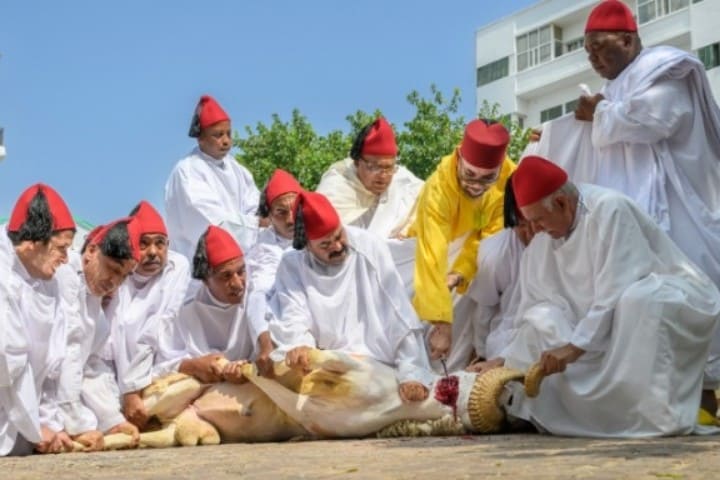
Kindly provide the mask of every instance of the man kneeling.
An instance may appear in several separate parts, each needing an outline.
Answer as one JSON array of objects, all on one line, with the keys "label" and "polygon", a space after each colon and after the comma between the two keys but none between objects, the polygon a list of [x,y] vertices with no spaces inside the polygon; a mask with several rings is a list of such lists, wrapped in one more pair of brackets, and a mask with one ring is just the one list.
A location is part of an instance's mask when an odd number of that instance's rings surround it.
[{"label": "man kneeling", "polygon": [[271,357],[275,360],[285,360],[290,367],[307,369],[309,364],[308,353],[312,348],[329,349],[370,357],[396,368],[400,395],[404,401],[420,401],[425,399],[433,380],[423,339],[423,328],[406,294],[387,247],[380,239],[361,229],[343,226],[336,211],[323,194],[304,192],[300,196],[296,206],[294,247],[298,250],[285,252],[278,268],[274,290],[270,303],[274,316],[270,323],[270,333],[277,348]]},{"label": "man kneeling", "polygon": [[634,437],[687,434],[695,429],[703,377],[703,371],[720,309],[720,293],[710,280],[695,266],[657,225],[628,198],[616,192],[591,185],[576,186],[568,181],[566,172],[543,157],[525,157],[512,178],[512,187],[520,212],[536,233],[520,262],[520,304],[514,322],[515,334],[502,355],[506,366],[523,369],[538,360],[546,378],[536,400],[515,391],[507,411],[553,434],[598,437]]}]

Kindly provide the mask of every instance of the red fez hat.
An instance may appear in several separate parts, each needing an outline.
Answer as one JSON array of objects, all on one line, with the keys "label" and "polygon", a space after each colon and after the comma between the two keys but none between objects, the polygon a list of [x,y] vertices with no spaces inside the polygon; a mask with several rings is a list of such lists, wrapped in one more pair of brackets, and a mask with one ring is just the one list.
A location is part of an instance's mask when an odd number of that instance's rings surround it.
[{"label": "red fez hat", "polygon": [[214,98],[208,95],[203,95],[200,99],[196,107],[191,123],[189,134],[192,137],[197,137],[200,135],[200,131],[205,128],[225,120],[231,120],[227,114],[217,102]]},{"label": "red fez hat", "polygon": [[7,231],[11,232],[15,232],[19,231],[26,221],[30,204],[37,194],[41,192],[45,195],[53,223],[52,227],[52,231],[58,231],[76,228],[75,223],[67,206],[64,201],[56,191],[49,186],[44,184],[38,183],[28,188],[22,193],[17,201],[13,210],[8,224]]},{"label": "red fez hat", "polygon": [[228,261],[243,257],[243,251],[233,236],[225,230],[219,227],[211,225],[206,231],[205,243],[208,262],[211,268],[215,268]]},{"label": "red fez hat", "polygon": [[161,234],[166,236],[168,235],[165,223],[157,210],[149,203],[143,200],[139,204],[137,210],[133,216],[139,220],[140,226],[140,235],[147,234]]},{"label": "red fez hat", "polygon": [[398,151],[394,133],[392,127],[383,117],[379,117],[371,126],[364,140],[363,145],[360,154],[367,155],[396,156]]},{"label": "red fez hat", "polygon": [[633,14],[629,7],[619,0],[604,0],[593,9],[588,18],[585,29],[585,33],[599,31],[605,31],[609,32],[614,31],[633,32],[637,32],[637,25],[633,17]]},{"label": "red fez hat", "polygon": [[140,261],[140,249],[141,225],[140,220],[136,217],[125,217],[103,226],[97,227],[90,232],[87,236],[86,241],[95,245],[100,245],[110,230],[118,224],[124,223],[126,226],[128,235],[128,239],[132,257],[136,261]]},{"label": "red fez hat", "polygon": [[518,167],[511,177],[513,191],[517,206],[522,207],[535,203],[555,192],[565,184],[568,179],[568,175],[562,168],[546,159],[539,156],[527,156],[522,159]]},{"label": "red fez hat", "polygon": [[315,192],[302,192],[298,198],[299,207],[302,211],[304,225],[306,237],[310,240],[315,240],[323,237],[331,233],[339,227],[341,223],[338,215],[335,209],[327,198],[322,194]]},{"label": "red fez hat", "polygon": [[267,184],[265,191],[266,202],[269,207],[276,198],[288,193],[299,193],[303,191],[303,189],[293,175],[286,171],[281,169],[276,169],[273,173]]},{"label": "red fez hat", "polygon": [[466,127],[463,139],[460,148],[460,154],[467,162],[476,167],[491,169],[498,167],[504,160],[507,146],[510,140],[510,136],[506,128],[501,123],[494,123],[488,124],[485,120],[477,119],[470,122]]}]

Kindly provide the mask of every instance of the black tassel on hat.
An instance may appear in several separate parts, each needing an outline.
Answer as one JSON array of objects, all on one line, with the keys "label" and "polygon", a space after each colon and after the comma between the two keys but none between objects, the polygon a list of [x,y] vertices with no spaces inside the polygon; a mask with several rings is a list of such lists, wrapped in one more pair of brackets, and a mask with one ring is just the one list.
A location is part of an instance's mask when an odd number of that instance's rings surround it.
[{"label": "black tassel on hat", "polygon": [[200,121],[200,115],[201,105],[198,105],[192,118],[191,123],[189,130],[188,135],[193,138],[198,138],[201,132]]},{"label": "black tassel on hat", "polygon": [[517,206],[512,185],[512,175],[510,175],[507,180],[505,187],[503,208],[504,222],[504,228],[512,228],[517,226],[519,222]]},{"label": "black tassel on hat", "polygon": [[262,190],[260,195],[258,207],[255,214],[261,218],[268,218],[270,215],[270,209],[267,200],[267,184],[266,187]]},{"label": "black tassel on hat", "polygon": [[293,248],[297,250],[301,250],[305,248],[307,244],[307,239],[304,222],[304,218],[302,210],[302,197],[299,197],[296,205],[296,209],[294,219],[294,227]]},{"label": "black tassel on hat", "polygon": [[361,156],[362,149],[364,145],[365,140],[372,127],[374,122],[369,124],[362,128],[355,138],[351,147],[349,157],[356,161],[360,160]]}]

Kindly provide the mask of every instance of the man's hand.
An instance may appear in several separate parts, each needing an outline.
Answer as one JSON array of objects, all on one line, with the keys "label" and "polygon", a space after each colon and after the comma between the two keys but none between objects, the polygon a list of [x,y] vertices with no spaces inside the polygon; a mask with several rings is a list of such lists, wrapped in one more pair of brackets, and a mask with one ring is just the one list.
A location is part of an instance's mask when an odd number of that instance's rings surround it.
[{"label": "man's hand", "polygon": [[468,372],[472,372],[481,375],[492,369],[504,366],[504,358],[496,358],[491,360],[483,361],[478,361],[471,364],[465,369]]},{"label": "man's hand", "polygon": [[123,396],[123,414],[128,421],[135,425],[139,429],[143,429],[146,425],[149,419],[149,416],[139,391],[134,392],[129,392]]},{"label": "man's hand", "polygon": [[462,275],[456,272],[451,272],[447,275],[446,279],[448,290],[452,291],[454,288],[458,287],[463,284],[464,279]]},{"label": "man's hand", "polygon": [[223,377],[225,381],[232,383],[239,384],[243,383],[247,380],[242,372],[242,367],[250,362],[246,360],[240,360],[231,362],[226,365],[223,370]]},{"label": "man's hand", "polygon": [[580,96],[578,101],[578,105],[575,111],[575,119],[583,121],[593,121],[593,118],[597,104],[605,97],[601,94],[597,94],[593,96]]},{"label": "man's hand", "polygon": [[529,142],[536,142],[540,141],[542,135],[542,131],[538,129],[531,129],[530,135],[529,138]]},{"label": "man's hand", "polygon": [[111,428],[104,433],[107,435],[121,433],[131,436],[131,444],[127,447],[132,448],[136,447],[139,443],[140,437],[140,433],[137,427],[131,423],[126,421],[116,425]]},{"label": "man's hand", "polygon": [[269,332],[266,331],[260,334],[258,338],[259,348],[259,353],[255,359],[255,363],[258,369],[259,374],[265,377],[272,377],[274,374],[274,362],[271,360],[270,355],[275,348],[271,340]]},{"label": "man's hand", "polygon": [[450,351],[452,339],[452,324],[445,322],[432,322],[432,328],[429,336],[430,356],[431,360],[437,360],[442,358],[446,358]]},{"label": "man's hand", "polygon": [[86,447],[87,451],[102,451],[104,447],[104,440],[102,432],[95,430],[91,430],[79,434],[72,437],[72,440],[81,444]]},{"label": "man's hand", "polygon": [[416,402],[425,400],[428,396],[428,389],[420,383],[415,381],[408,381],[400,384],[398,392],[402,401],[405,403]]},{"label": "man's hand", "polygon": [[286,355],[285,361],[287,366],[294,369],[297,368],[301,369],[305,372],[309,372],[310,368],[309,361],[309,353],[311,350],[311,348],[307,346],[301,346],[291,349]]},{"label": "man's hand", "polygon": [[221,354],[213,353],[201,357],[185,360],[180,364],[179,372],[196,377],[200,382],[208,384],[220,382],[223,380],[223,368],[222,364],[225,357]]},{"label": "man's hand", "polygon": [[567,345],[543,352],[540,359],[540,363],[544,375],[547,376],[556,373],[562,372],[566,369],[567,365],[574,362],[585,353],[585,351],[571,344],[567,344]]},{"label": "man's hand", "polygon": [[66,432],[62,431],[57,432],[45,426],[41,426],[41,442],[35,445],[35,450],[40,453],[61,453],[67,451],[72,451],[73,447],[72,439],[68,436]]}]

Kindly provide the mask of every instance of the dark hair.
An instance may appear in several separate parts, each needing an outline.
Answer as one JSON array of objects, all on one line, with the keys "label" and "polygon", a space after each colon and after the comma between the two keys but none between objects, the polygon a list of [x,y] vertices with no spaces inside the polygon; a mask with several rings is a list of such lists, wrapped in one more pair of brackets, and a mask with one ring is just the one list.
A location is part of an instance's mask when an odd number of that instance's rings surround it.
[{"label": "dark hair", "polygon": [[14,232],[7,232],[12,244],[16,246],[22,242],[27,241],[48,243],[53,234],[53,221],[47,198],[42,189],[39,189],[29,204],[25,221],[21,226],[19,230]]},{"label": "dark hair", "polygon": [[505,186],[503,207],[504,223],[504,228],[512,228],[517,226],[519,222],[516,200],[512,186],[512,173],[508,178]]},{"label": "dark hair", "polygon": [[207,229],[199,238],[193,258],[193,263],[192,278],[205,281],[210,273],[210,267],[208,257],[207,259],[206,243]]},{"label": "dark hair", "polygon": [[118,222],[109,229],[99,245],[100,250],[102,254],[119,262],[134,258],[126,222]]},{"label": "dark hair", "polygon": [[292,245],[294,249],[301,250],[305,248],[307,244],[307,239],[304,222],[304,216],[302,210],[302,201],[297,202],[297,206],[294,218],[294,232],[293,241]]},{"label": "dark hair", "polygon": [[361,152],[366,138],[368,134],[374,123],[374,122],[367,125],[360,130],[356,136],[351,147],[349,155],[352,159],[356,161],[360,160],[361,156]]},{"label": "dark hair", "polygon": [[268,218],[270,214],[270,208],[267,201],[267,184],[264,189],[261,191],[259,201],[258,207],[256,212],[256,216],[263,218]]}]

